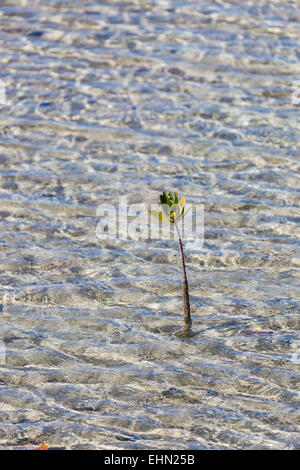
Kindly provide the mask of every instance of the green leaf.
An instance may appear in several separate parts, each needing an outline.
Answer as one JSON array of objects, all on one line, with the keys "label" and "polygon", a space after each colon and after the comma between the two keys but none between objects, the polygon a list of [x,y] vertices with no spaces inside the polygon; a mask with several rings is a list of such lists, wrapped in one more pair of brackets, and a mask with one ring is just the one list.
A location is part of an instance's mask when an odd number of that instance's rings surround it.
[{"label": "green leaf", "polygon": [[166,192],[163,192],[164,202],[165,203],[170,207],[172,206],[172,202],[171,201],[167,195]]},{"label": "green leaf", "polygon": [[184,207],[182,212],[176,221],[179,221],[183,219],[188,213],[191,209],[191,206],[185,213],[184,209]]},{"label": "green leaf", "polygon": [[170,209],[168,205],[164,203],[162,206],[162,210],[165,216],[169,219],[170,217]]},{"label": "green leaf", "polygon": [[169,218],[165,216],[162,212],[156,211],[148,210],[148,214],[157,218],[161,221],[169,222]]},{"label": "green leaf", "polygon": [[186,202],[186,197],[185,195],[183,196],[182,197],[179,202],[179,205],[182,213],[183,213],[185,204]]}]

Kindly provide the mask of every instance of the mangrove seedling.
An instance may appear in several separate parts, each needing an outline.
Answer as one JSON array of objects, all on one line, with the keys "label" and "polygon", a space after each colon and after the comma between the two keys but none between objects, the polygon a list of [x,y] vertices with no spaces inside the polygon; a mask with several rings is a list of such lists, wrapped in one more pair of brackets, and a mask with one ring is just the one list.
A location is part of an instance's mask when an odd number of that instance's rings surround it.
[{"label": "mangrove seedling", "polygon": [[184,325],[186,329],[189,329],[192,323],[191,318],[188,285],[182,241],[178,225],[178,223],[186,214],[185,210],[186,196],[183,196],[178,202],[178,196],[176,191],[173,196],[172,192],[168,193],[164,192],[160,197],[160,203],[163,211],[156,211],[148,210],[149,214],[158,218],[160,221],[174,224],[177,231],[181,263],[183,286],[183,296],[184,318]]}]

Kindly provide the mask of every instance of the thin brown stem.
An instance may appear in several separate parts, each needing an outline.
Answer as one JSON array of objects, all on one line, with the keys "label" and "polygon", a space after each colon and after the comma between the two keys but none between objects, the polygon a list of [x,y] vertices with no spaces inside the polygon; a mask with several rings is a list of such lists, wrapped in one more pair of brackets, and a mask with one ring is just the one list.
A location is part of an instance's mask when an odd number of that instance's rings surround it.
[{"label": "thin brown stem", "polygon": [[179,230],[177,225],[174,221],[178,236],[179,249],[180,253],[182,270],[183,284],[183,298],[184,316],[184,320],[185,328],[189,328],[190,327],[192,323],[190,311],[189,293],[188,288],[188,284],[186,272],[184,255],[182,242]]}]

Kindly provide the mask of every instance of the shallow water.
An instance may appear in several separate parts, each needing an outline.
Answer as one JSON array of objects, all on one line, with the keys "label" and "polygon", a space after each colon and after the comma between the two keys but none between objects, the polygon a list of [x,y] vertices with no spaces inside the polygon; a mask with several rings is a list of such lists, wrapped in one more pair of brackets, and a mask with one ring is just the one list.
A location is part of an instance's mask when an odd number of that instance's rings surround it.
[{"label": "shallow water", "polygon": [[[207,2],[200,0],[71,1],[1,1],[0,12],[1,75],[6,94],[1,106],[0,162],[1,252],[0,275],[2,301],[0,339],[0,448],[33,448],[44,438],[47,445],[78,449],[299,449],[299,369],[300,357],[299,316],[299,145],[300,67],[299,63],[300,11],[298,2],[236,1]],[[187,195],[190,202],[205,205],[205,243],[201,250],[186,249],[194,333],[189,339],[178,334],[182,324],[181,275],[176,241],[100,239],[96,236],[98,204],[118,204],[119,195],[126,195],[129,202],[156,202],[161,191],[171,189]]]}]

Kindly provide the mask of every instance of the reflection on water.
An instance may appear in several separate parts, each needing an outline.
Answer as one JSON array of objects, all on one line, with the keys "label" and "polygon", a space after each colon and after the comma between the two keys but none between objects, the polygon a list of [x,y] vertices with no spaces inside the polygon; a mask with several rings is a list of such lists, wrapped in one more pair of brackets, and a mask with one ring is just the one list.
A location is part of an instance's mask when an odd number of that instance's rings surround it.
[{"label": "reflection on water", "polygon": [[[208,2],[200,0],[88,1],[7,0],[0,6],[1,84],[5,86],[5,104],[1,105],[0,161],[1,251],[0,275],[2,300],[0,339],[5,348],[5,360],[0,360],[0,448],[27,448],[39,445],[41,438],[49,445],[71,448],[167,449],[297,449],[300,350],[299,325],[299,112],[297,82],[300,77],[299,56],[299,2]],[[202,250],[186,250],[194,333],[189,339],[177,333],[182,321],[181,274],[176,241],[98,240],[96,208],[101,203],[117,204],[119,195],[127,195],[130,202],[156,203],[161,190],[175,190],[205,207],[205,243]]]}]

